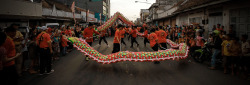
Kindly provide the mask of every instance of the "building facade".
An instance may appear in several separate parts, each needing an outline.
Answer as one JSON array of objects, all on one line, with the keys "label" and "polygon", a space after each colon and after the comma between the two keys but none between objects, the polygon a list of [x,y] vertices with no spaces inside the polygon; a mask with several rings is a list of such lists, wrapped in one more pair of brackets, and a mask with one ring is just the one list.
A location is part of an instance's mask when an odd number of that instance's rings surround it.
[{"label": "building facade", "polygon": [[75,5],[80,8],[85,9],[87,9],[96,13],[100,13],[107,17],[108,18],[110,18],[110,0],[53,0],[61,3],[62,3],[66,5],[71,6],[73,2],[74,1],[75,1]]}]

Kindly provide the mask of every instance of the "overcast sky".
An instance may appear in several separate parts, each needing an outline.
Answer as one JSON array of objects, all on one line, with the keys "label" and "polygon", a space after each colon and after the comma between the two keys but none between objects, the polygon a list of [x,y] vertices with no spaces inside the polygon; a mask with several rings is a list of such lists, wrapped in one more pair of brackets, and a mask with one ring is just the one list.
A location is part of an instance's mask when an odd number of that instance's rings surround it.
[{"label": "overcast sky", "polygon": [[140,17],[139,12],[140,14],[140,9],[148,9],[151,5],[152,4],[140,3],[135,3],[135,1],[145,2],[149,3],[153,3],[156,1],[154,0],[146,0],[148,1],[144,0],[110,0],[111,4],[110,2],[111,6],[111,16],[118,11],[121,13],[130,20],[134,20],[133,21]]}]

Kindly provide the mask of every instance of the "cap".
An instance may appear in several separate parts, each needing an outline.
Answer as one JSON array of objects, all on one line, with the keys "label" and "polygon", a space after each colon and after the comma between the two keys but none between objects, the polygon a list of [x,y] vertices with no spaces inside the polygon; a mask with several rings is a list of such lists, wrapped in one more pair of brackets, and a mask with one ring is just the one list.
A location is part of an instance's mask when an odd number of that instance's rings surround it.
[{"label": "cap", "polygon": [[46,30],[49,29],[45,26],[42,26],[41,28],[42,30]]}]

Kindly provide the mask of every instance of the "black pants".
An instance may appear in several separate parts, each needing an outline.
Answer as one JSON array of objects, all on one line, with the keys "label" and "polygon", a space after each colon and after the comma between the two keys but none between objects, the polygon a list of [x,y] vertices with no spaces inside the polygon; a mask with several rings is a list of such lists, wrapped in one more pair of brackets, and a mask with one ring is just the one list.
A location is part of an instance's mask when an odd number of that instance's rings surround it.
[{"label": "black pants", "polygon": [[133,45],[134,41],[137,45],[139,45],[137,41],[136,42],[136,37],[132,37],[131,43],[131,47],[133,47]]},{"label": "black pants", "polygon": [[127,44],[124,42],[124,38],[121,38],[121,43],[125,45]]},{"label": "black pants", "polygon": [[132,36],[131,34],[130,34],[129,33],[128,40],[133,37]]},{"label": "black pants", "polygon": [[92,42],[86,42],[91,46],[92,46]]},{"label": "black pants", "polygon": [[151,48],[155,51],[158,51],[158,44],[156,44]]},{"label": "black pants", "polygon": [[[163,48],[160,48],[161,50],[166,50],[167,48],[167,44],[165,43],[160,43]],[[165,48],[166,49],[164,49],[164,48]]]},{"label": "black pants", "polygon": [[40,51],[41,55],[40,53],[41,57],[40,55],[40,74],[46,73],[45,72],[45,68],[47,72],[48,74],[51,70],[52,66],[51,65],[52,61],[50,60],[52,60],[50,50],[49,48],[43,49],[45,48],[41,48]]},{"label": "black pants", "polygon": [[146,43],[150,43],[149,42],[147,38],[144,38],[144,44],[146,47]]},{"label": "black pants", "polygon": [[0,75],[2,79],[0,80],[1,84],[2,85],[18,85],[18,75],[16,69],[16,68],[13,64],[13,66],[4,67],[1,75]]},{"label": "black pants", "polygon": [[99,43],[101,46],[101,41],[104,40],[104,42],[108,45],[107,41],[106,40],[105,35],[104,37],[100,37]]},{"label": "black pants", "polygon": [[114,43],[113,45],[113,49],[112,53],[115,53],[120,51],[120,44],[118,43]]}]

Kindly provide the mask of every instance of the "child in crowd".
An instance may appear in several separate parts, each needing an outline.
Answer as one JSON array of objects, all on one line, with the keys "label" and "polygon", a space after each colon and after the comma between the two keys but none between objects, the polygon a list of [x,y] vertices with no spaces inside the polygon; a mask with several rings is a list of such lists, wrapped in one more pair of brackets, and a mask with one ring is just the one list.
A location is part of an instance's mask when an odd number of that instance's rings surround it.
[{"label": "child in crowd", "polygon": [[58,60],[60,55],[60,49],[59,44],[60,38],[58,29],[57,31],[56,29],[55,34],[53,38],[53,42],[54,56],[54,60]]},{"label": "child in crowd", "polygon": [[242,58],[241,59],[241,63],[240,67],[243,69],[244,77],[247,78],[248,76],[250,65],[249,61],[250,59],[250,45],[248,41],[247,43],[248,35],[242,35],[241,38],[242,44],[241,42],[241,47],[242,51],[241,54]]},{"label": "child in crowd", "polygon": [[231,63],[231,67],[232,75],[234,75],[235,66],[239,66],[235,64],[238,64],[238,62],[240,58],[239,55],[240,57],[241,51],[241,46],[239,42],[238,43],[239,39],[237,37],[233,37],[232,40],[231,47],[230,45],[229,51],[231,54],[231,61],[230,59]]},{"label": "child in crowd", "polygon": [[62,33],[61,37],[61,41],[62,51],[61,53],[64,57],[66,55],[67,47],[68,46],[66,37],[64,33]]},{"label": "child in crowd", "polygon": [[230,47],[232,44],[231,39],[230,41],[230,36],[228,35],[226,35],[224,40],[223,41],[221,45],[222,46],[222,50],[223,62],[224,72],[226,75],[228,68],[227,70],[227,66],[228,66],[231,54],[230,51]]}]

